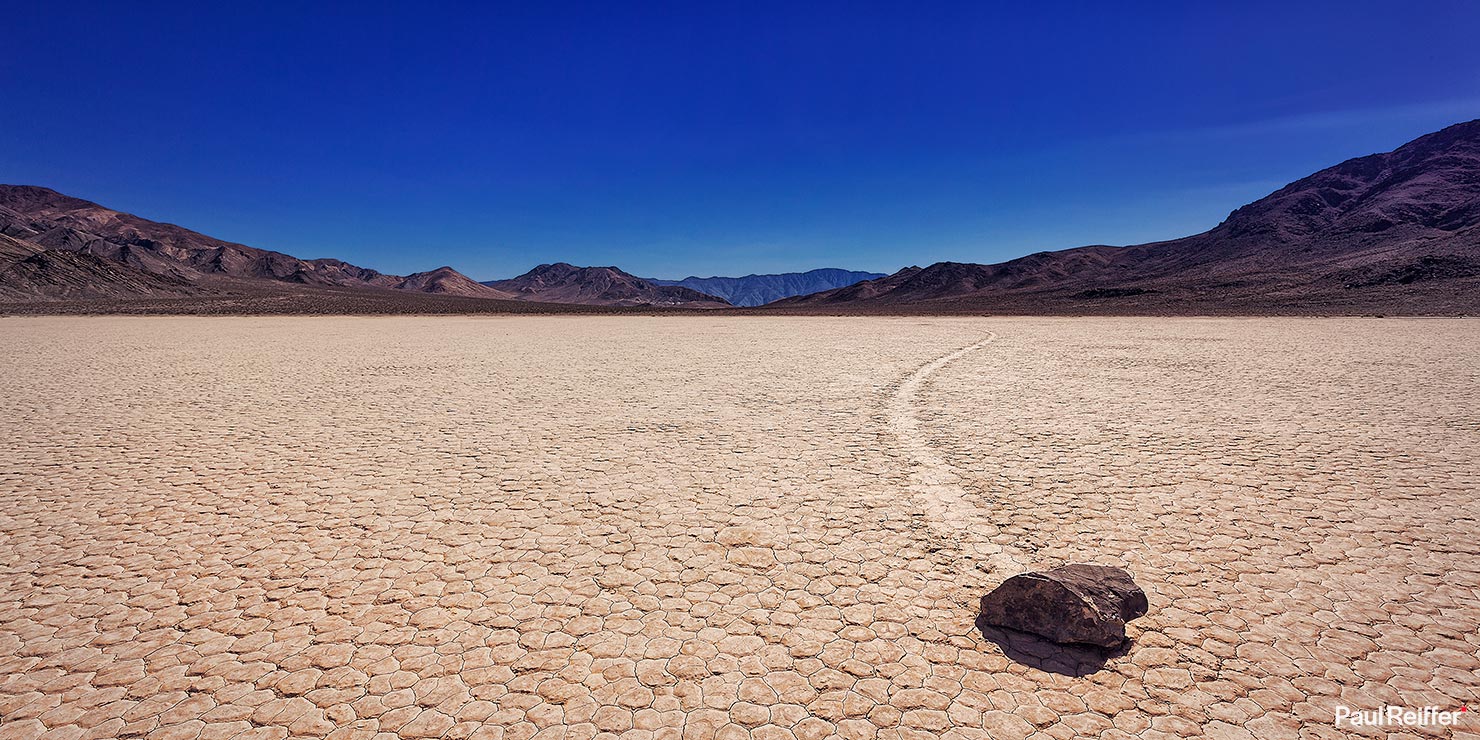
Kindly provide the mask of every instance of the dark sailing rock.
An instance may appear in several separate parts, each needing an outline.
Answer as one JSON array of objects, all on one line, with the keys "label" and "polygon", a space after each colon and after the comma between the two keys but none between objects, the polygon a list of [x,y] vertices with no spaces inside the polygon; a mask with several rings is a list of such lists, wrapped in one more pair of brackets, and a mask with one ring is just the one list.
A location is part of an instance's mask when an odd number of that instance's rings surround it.
[{"label": "dark sailing rock", "polygon": [[1011,577],[981,600],[981,617],[988,624],[1038,635],[1060,644],[1077,643],[1112,648],[1122,645],[1126,639],[1125,626],[1127,621],[1144,615],[1148,608],[1146,595],[1125,570],[1115,567],[1084,564],[1070,564],[1039,573],[1026,573]]}]

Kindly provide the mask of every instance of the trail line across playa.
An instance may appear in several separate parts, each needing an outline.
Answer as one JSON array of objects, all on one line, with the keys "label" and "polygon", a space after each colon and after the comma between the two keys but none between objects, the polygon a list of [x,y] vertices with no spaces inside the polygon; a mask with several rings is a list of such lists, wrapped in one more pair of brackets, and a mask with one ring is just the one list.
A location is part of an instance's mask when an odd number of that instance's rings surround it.
[{"label": "trail line across playa", "polygon": [[911,497],[923,512],[925,521],[936,537],[949,543],[956,552],[976,558],[979,565],[996,574],[1014,574],[1023,570],[1023,564],[1005,549],[992,541],[999,529],[991,522],[988,511],[974,503],[963,485],[961,475],[930,442],[921,429],[919,414],[921,407],[920,395],[924,386],[936,372],[967,355],[984,349],[999,337],[989,330],[981,340],[938,357],[922,365],[907,375],[896,385],[886,401],[887,424],[899,448],[906,453],[911,463],[910,482]]}]

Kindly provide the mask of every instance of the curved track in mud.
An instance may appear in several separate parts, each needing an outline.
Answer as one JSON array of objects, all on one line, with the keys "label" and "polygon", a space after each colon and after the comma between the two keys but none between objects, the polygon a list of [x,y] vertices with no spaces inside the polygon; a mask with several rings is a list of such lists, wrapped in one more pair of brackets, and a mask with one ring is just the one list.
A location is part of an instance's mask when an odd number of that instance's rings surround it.
[{"label": "curved track in mud", "polygon": [[1022,570],[1022,565],[999,545],[990,542],[998,528],[990,521],[989,512],[974,503],[962,484],[962,477],[930,442],[921,429],[919,415],[921,390],[936,372],[967,355],[982,350],[997,339],[997,335],[989,330],[983,339],[943,355],[917,368],[898,383],[886,401],[886,422],[899,447],[911,459],[910,493],[935,537],[946,542],[959,553],[976,557],[993,572],[1014,573]]}]

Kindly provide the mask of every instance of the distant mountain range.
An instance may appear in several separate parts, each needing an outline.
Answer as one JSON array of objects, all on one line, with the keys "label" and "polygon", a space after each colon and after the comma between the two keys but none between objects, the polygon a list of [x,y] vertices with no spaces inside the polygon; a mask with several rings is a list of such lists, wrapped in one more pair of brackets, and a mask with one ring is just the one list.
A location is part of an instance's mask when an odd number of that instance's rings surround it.
[{"label": "distant mountain range", "polygon": [[555,303],[614,306],[634,306],[643,305],[700,308],[726,307],[730,305],[725,299],[678,285],[663,285],[631,275],[615,267],[578,267],[565,263],[542,264],[527,273],[511,279],[486,282],[482,284],[519,300]]},{"label": "distant mountain range", "polygon": [[40,187],[0,185],[0,299],[16,301],[198,296],[225,293],[253,293],[299,287],[402,291],[497,299],[510,297],[476,282],[447,267],[407,276],[389,275],[334,259],[303,260],[281,253],[220,240],[171,224],[151,221]]},{"label": "distant mountain range", "polygon": [[[447,266],[406,276],[390,275],[334,259],[306,259],[220,240],[175,225],[152,221],[41,187],[0,184],[0,301],[14,303],[89,302],[101,308],[111,301],[158,301],[162,299],[235,300],[230,305],[249,312],[265,309],[277,312],[287,298],[290,305],[384,312],[403,304],[406,311],[525,310],[504,304],[515,301],[606,306],[728,307],[724,300],[686,288],[654,285],[613,268],[576,268],[566,264],[544,265],[517,279],[481,284]],[[484,302],[428,302],[411,294]]]},{"label": "distant mountain range", "polygon": [[[679,282],[640,279],[615,267],[578,267],[565,263],[544,264],[516,278],[479,283],[447,266],[406,276],[389,275],[334,259],[306,259],[220,240],[175,225],[152,221],[41,187],[0,185],[0,301],[23,303],[66,301],[108,301],[169,298],[246,297],[317,294],[317,290],[397,292],[491,300],[621,307],[725,308],[732,304],[725,298]],[[762,294],[779,298],[844,285],[879,274],[817,269],[809,273],[735,278],[690,279],[736,287],[755,304]]]},{"label": "distant mountain range", "polygon": [[753,307],[790,297],[799,296],[852,285],[862,281],[885,277],[885,274],[844,270],[836,268],[821,268],[799,273],[753,274],[740,277],[687,277],[681,280],[667,280],[648,278],[649,282],[659,285],[680,286],[723,298],[735,306]]},{"label": "distant mountain range", "polygon": [[603,306],[662,306],[696,308],[713,308],[735,306],[757,306],[777,300],[854,284],[863,280],[882,278],[883,274],[825,268],[804,272],[738,277],[689,277],[682,280],[670,280],[636,277],[615,267],[579,267],[564,263],[543,264],[520,276],[506,280],[484,281],[482,285],[498,290],[517,300]]},{"label": "distant mountain range", "polygon": [[774,303],[777,309],[835,312],[1016,313],[1480,313],[1480,123],[1479,119],[1421,137],[1391,152],[1356,158],[1308,176],[1234,212],[1214,229],[1187,238],[1127,247],[1094,246],[1034,254],[999,264],[939,263],[924,268],[908,267],[888,277]]},{"label": "distant mountain range", "polygon": [[1388,153],[1356,158],[1310,175],[1234,212],[1208,232],[1174,240],[1126,247],[1094,246],[1039,253],[994,265],[948,262],[905,268],[889,276],[832,269],[777,275],[648,281],[615,268],[546,264],[514,279],[477,283],[448,266],[406,276],[390,275],[334,259],[306,259],[216,239],[172,224],[151,221],[41,187],[0,185],[0,302],[13,311],[89,311],[278,313],[495,312],[618,310],[640,307],[708,309],[763,305],[758,311],[805,313],[1113,313],[1117,314],[1296,313],[1480,314],[1480,124],[1479,119],[1421,137]]}]

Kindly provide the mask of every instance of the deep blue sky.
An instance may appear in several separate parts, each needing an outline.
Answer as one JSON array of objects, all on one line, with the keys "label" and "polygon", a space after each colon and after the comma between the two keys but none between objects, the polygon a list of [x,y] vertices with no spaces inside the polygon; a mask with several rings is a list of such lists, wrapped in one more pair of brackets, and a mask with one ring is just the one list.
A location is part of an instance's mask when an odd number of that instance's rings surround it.
[{"label": "deep blue sky", "polygon": [[1480,5],[1462,2],[1200,3],[999,3],[931,4],[683,3],[353,4],[317,10],[304,3],[34,3],[9,7],[0,62],[0,182],[37,184],[227,239],[307,257],[333,256],[398,274],[450,264],[479,279],[513,276],[540,262],[615,264],[640,275],[671,277],[842,267],[882,271],[947,259],[988,263],[1043,249],[1173,238],[1212,227],[1234,208],[1319,168],[1480,115]]}]

